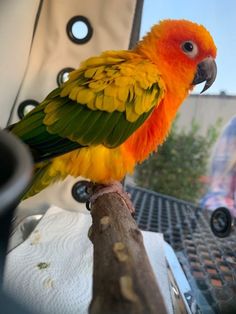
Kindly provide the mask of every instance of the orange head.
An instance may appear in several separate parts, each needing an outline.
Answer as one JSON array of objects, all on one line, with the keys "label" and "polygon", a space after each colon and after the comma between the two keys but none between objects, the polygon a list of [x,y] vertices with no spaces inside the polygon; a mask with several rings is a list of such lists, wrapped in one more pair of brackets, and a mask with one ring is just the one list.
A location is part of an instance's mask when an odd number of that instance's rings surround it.
[{"label": "orange head", "polygon": [[171,89],[175,89],[181,88],[190,89],[195,85],[206,80],[206,84],[203,90],[209,88],[214,81],[216,76],[216,65],[214,60],[216,56],[216,47],[210,33],[201,25],[185,20],[164,20],[152,27],[151,31],[138,43],[136,50],[141,54],[149,58],[152,62],[156,64],[167,85]]}]

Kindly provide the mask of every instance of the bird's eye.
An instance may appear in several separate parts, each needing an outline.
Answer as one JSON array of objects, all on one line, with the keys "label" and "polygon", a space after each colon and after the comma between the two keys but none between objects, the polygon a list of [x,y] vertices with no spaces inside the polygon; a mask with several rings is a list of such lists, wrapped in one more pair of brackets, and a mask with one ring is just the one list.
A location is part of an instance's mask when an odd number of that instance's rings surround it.
[{"label": "bird's eye", "polygon": [[197,54],[198,52],[198,48],[196,44],[194,42],[190,41],[186,41],[182,43],[181,47],[184,53],[188,55],[190,58],[194,58]]}]

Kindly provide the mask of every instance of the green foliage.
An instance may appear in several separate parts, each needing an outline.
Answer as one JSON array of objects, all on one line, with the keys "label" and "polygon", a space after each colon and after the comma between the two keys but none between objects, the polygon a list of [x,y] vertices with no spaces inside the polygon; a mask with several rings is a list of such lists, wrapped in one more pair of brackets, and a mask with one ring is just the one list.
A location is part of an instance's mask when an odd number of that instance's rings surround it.
[{"label": "green foliage", "polygon": [[194,202],[198,199],[202,192],[203,184],[201,181],[201,177],[207,174],[207,165],[210,151],[219,134],[219,127],[222,121],[218,120],[215,126],[210,126],[205,137],[199,135],[199,127],[195,121],[193,121],[189,133],[183,130],[179,131],[177,129],[176,123],[174,123],[168,138],[164,144],[160,147],[158,152],[151,155],[151,157],[141,165],[136,168],[135,179],[136,183],[139,185],[158,192],[176,197],[183,200]]}]

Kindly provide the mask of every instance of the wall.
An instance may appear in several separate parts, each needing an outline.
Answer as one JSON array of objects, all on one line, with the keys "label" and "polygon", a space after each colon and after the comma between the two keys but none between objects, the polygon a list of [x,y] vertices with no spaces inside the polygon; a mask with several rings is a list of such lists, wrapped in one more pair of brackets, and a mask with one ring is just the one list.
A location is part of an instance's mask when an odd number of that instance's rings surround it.
[{"label": "wall", "polygon": [[179,111],[179,118],[177,123],[178,127],[188,129],[191,124],[193,117],[200,126],[199,134],[205,135],[208,128],[211,124],[215,124],[218,118],[222,119],[221,127],[223,127],[229,120],[232,116],[236,115],[236,96],[230,96],[223,93],[217,95],[190,95],[186,100],[181,107]]}]

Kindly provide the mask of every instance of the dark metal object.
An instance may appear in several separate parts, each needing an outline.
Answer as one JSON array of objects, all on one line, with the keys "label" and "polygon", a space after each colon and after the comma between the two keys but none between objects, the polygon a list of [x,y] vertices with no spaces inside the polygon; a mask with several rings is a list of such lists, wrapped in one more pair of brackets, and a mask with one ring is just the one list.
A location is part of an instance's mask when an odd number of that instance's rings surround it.
[{"label": "dark metal object", "polygon": [[13,214],[15,208],[19,202],[24,191],[29,183],[31,175],[32,163],[31,157],[25,146],[17,139],[13,135],[9,134],[5,131],[0,131],[0,303],[1,313],[8,314],[18,313],[19,314],[27,314],[31,313],[16,302],[12,298],[1,291],[1,287],[3,278],[3,274],[8,242]]},{"label": "dark metal object", "polygon": [[214,210],[211,216],[210,223],[211,229],[212,231],[217,237],[224,238],[229,236],[232,230],[233,226],[233,220],[229,210],[228,209],[224,207],[217,208],[219,209]]},{"label": "dark metal object", "polygon": [[72,195],[75,200],[80,203],[87,203],[89,200],[89,194],[87,190],[88,186],[89,184],[90,186],[90,182],[86,180],[80,180],[73,185],[72,190]]},{"label": "dark metal object", "polygon": [[69,73],[73,71],[74,69],[75,71],[75,69],[71,67],[68,67],[64,68],[58,73],[57,78],[57,82],[58,86],[60,86],[67,81],[68,77],[69,77]]},{"label": "dark metal object", "polygon": [[0,285],[2,281],[5,259],[6,255],[11,222],[15,208],[18,204],[22,195],[24,192],[30,180],[32,169],[32,162],[31,157],[26,147],[17,139],[12,135],[4,131],[0,131]]},{"label": "dark metal object", "polygon": [[232,232],[227,238],[218,238],[212,233],[209,222],[211,213],[204,209],[197,207],[195,204],[157,193],[144,189],[127,185],[126,188],[127,192],[131,194],[133,204],[136,209],[135,218],[139,226],[143,230],[147,230],[157,232],[162,232],[166,241],[172,246],[185,273],[195,295],[194,296],[202,313],[206,314],[221,313],[236,313],[236,303],[235,299],[236,289],[236,238]]},{"label": "dark metal object", "polygon": [[17,111],[19,118],[22,119],[26,116],[25,115],[35,108],[39,103],[35,100],[31,99],[27,99],[29,100],[26,100],[21,103],[20,104]]},{"label": "dark metal object", "polygon": [[130,37],[129,49],[131,49],[135,47],[140,37],[140,33],[141,23],[142,18],[143,6],[144,0],[137,0],[136,2],[135,13],[134,15],[132,29]]},{"label": "dark metal object", "polygon": [[[66,28],[67,34],[71,41],[75,43],[76,44],[84,44],[88,42],[91,38],[93,34],[93,29],[90,22],[86,17],[82,16],[73,16],[69,21]],[[83,36],[78,36],[73,28],[73,26],[74,28],[76,23],[82,23],[86,28],[87,26],[87,34],[86,34]]]}]

